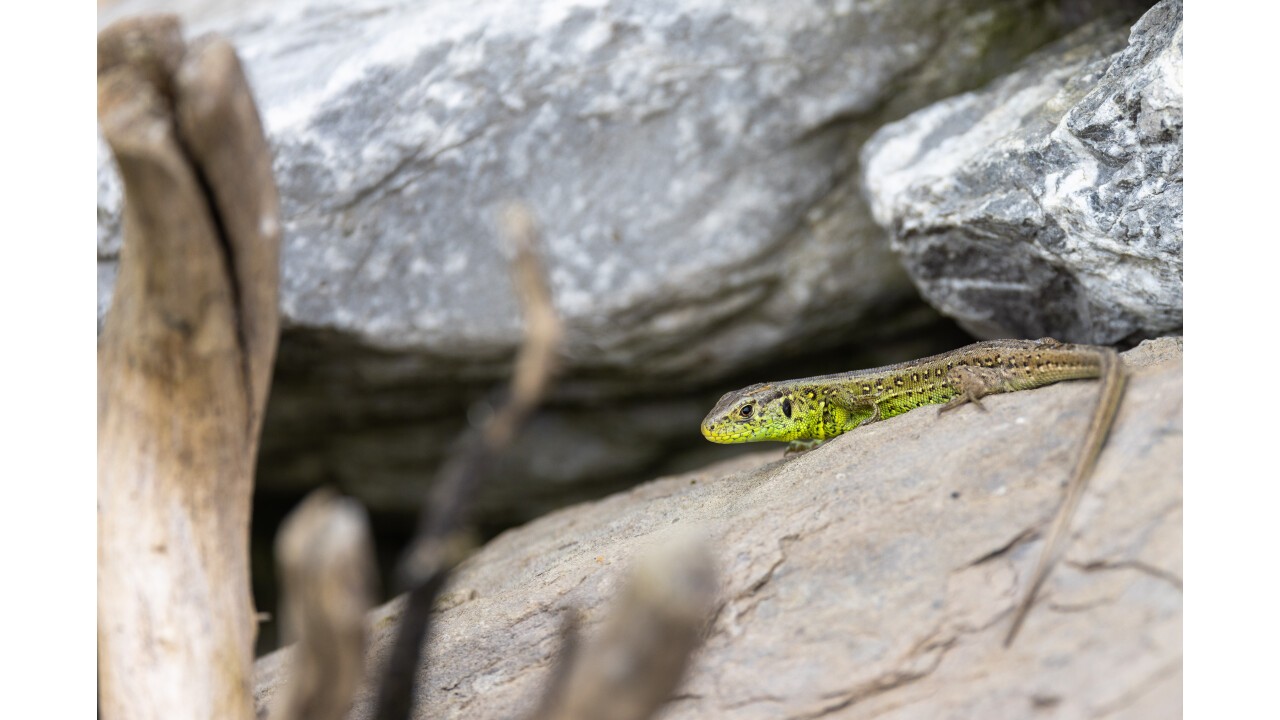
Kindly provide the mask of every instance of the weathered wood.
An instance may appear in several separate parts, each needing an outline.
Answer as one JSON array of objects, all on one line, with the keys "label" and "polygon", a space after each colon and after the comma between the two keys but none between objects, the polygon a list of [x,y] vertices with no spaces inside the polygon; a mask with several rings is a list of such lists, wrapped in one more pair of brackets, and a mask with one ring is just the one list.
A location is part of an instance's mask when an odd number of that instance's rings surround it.
[{"label": "weathered wood", "polygon": [[272,173],[270,152],[246,77],[231,44],[214,36],[195,40],[176,77],[176,109],[180,132],[186,147],[206,181],[225,242],[238,309],[238,331],[244,348],[252,424],[249,429],[255,452],[270,381],[278,334],[279,217],[277,192]]},{"label": "weathered wood", "polygon": [[706,545],[695,537],[687,536],[652,550],[631,572],[625,588],[609,609],[603,632],[591,642],[582,642],[577,636],[580,622],[575,614],[566,625],[559,665],[538,708],[530,720],[647,720],[657,714],[677,688],[712,616],[716,585],[715,571]]},{"label": "weathered wood", "polygon": [[374,606],[377,571],[366,512],[357,501],[338,497],[332,491],[320,490],[311,494],[285,520],[276,539],[276,555],[282,590],[280,619],[286,642],[296,642],[297,654],[291,670],[285,697],[270,716],[275,720],[340,720],[345,717],[364,674],[366,633],[365,614]]},{"label": "weathered wood", "polygon": [[116,160],[125,190],[125,237],[117,290],[98,345],[98,634],[100,706],[102,718],[253,718],[250,685],[256,624],[249,583],[248,546],[253,467],[277,331],[278,211],[265,141],[247,84],[230,48],[214,40],[186,50],[174,18],[151,18],[112,25],[99,35],[99,122]]}]

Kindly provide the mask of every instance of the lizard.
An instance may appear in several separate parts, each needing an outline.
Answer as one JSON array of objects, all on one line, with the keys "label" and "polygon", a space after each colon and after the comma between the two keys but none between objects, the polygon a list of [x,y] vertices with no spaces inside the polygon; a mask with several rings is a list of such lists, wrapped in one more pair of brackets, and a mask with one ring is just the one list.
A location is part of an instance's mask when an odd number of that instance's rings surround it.
[{"label": "lizard", "polygon": [[1007,648],[1015,639],[1041,586],[1049,575],[1119,406],[1126,380],[1116,351],[1102,346],[1062,343],[1049,337],[1036,340],[995,340],[979,342],[946,353],[871,369],[753,385],[725,394],[702,422],[702,435],[712,442],[730,444],[761,441],[785,441],[791,443],[787,453],[806,450],[834,437],[925,405],[940,405],[939,415],[971,402],[984,411],[981,400],[985,395],[1035,388],[1065,380],[1100,378],[1099,397],[1063,498],[1049,530],[1031,580],[1016,607],[1004,643]]}]

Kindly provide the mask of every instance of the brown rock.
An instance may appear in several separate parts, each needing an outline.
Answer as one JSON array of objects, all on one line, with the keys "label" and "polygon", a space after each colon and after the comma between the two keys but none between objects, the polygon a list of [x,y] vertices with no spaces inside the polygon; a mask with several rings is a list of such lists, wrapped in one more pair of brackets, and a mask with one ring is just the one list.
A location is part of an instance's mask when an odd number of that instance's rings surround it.
[{"label": "brown rock", "polygon": [[[417,717],[496,718],[525,714],[536,704],[558,651],[561,608],[578,607],[590,639],[633,559],[671,534],[695,528],[709,538],[719,569],[718,609],[710,634],[664,718],[736,717],[1025,718],[1046,710],[1054,719],[1102,716],[1173,718],[1181,709],[1182,339],[1164,337],[1125,354],[1131,379],[1114,428],[1079,512],[1064,560],[1052,573],[1013,648],[1001,648],[1011,610],[1041,550],[1040,533],[1053,516],[1092,410],[1097,384],[1080,381],[987,398],[985,413],[971,406],[941,417],[927,408],[863,428],[804,455],[783,459],[775,448],[685,475],[658,480],[603,500],[559,511],[497,537],[460,568],[442,599]],[[399,602],[374,612],[371,659],[377,665],[387,650]],[[258,705],[270,704],[289,649],[259,661]],[[366,689],[351,717],[368,718],[372,703]]]}]

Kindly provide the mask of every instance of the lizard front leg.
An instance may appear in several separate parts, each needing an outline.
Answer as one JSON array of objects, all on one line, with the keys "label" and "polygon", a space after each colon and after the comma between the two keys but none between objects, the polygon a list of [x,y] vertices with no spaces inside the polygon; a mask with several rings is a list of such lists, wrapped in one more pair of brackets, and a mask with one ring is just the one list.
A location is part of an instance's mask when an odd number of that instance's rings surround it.
[{"label": "lizard front leg", "polygon": [[869,399],[865,402],[871,406],[871,414],[857,423],[855,427],[861,427],[874,422],[880,421],[882,418],[880,407],[874,400]]},{"label": "lizard front leg", "polygon": [[784,453],[784,457],[809,451],[819,446],[826,441],[819,439],[813,439],[811,440],[801,440],[791,441]]},{"label": "lizard front leg", "polygon": [[985,412],[985,408],[979,399],[990,394],[1008,391],[1005,374],[1001,369],[961,365],[952,368],[947,374],[947,382],[958,391],[957,395],[939,408],[938,415],[971,402]]}]

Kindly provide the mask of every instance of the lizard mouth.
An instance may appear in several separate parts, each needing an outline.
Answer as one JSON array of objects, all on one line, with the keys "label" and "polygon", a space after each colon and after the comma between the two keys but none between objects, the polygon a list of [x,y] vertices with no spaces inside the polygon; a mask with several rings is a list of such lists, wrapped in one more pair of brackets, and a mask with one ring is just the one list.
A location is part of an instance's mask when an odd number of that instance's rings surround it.
[{"label": "lizard mouth", "polygon": [[722,429],[717,429],[708,423],[701,426],[701,432],[706,439],[712,442],[722,444],[732,444],[745,441],[746,436],[750,433],[742,432],[727,432]]}]

